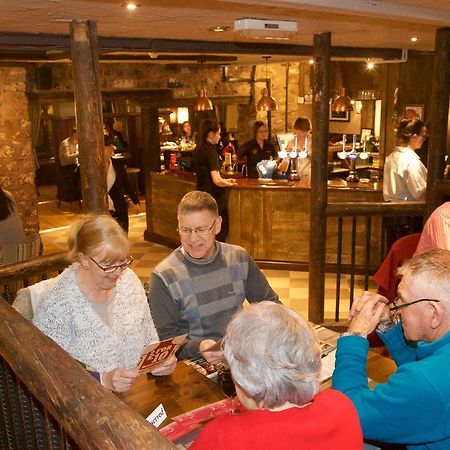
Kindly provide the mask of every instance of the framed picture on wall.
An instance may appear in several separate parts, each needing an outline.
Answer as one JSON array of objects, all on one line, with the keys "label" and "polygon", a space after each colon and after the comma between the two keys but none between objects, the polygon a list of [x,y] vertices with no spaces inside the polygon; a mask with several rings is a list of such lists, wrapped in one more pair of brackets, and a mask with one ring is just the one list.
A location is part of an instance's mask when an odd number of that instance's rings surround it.
[{"label": "framed picture on wall", "polygon": [[424,105],[405,105],[404,114],[405,117],[409,119],[419,119],[423,121],[424,119]]},{"label": "framed picture on wall", "polygon": [[349,122],[350,120],[350,111],[339,112],[333,111],[330,107],[329,112],[329,120],[332,121]]}]

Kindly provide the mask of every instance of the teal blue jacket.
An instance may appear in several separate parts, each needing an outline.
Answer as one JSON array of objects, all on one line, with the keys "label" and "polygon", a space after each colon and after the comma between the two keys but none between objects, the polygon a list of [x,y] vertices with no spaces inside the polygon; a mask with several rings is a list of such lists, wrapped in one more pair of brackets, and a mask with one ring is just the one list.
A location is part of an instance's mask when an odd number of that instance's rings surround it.
[{"label": "teal blue jacket", "polygon": [[390,443],[406,444],[408,449],[450,450],[450,332],[437,341],[431,343],[419,342],[413,345],[405,340],[400,324],[387,332],[380,335],[398,367],[397,371],[390,377],[387,383],[377,385],[374,390],[369,389],[366,368],[369,345],[367,339],[357,336],[346,336],[338,339],[335,370],[332,378],[334,388],[346,394],[353,402],[358,412],[365,438]]}]

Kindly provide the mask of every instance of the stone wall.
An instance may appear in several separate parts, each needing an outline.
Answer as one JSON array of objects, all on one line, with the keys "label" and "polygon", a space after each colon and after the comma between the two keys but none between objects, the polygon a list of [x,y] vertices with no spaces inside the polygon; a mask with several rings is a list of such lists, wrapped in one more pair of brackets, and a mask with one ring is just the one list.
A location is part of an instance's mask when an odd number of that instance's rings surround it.
[{"label": "stone wall", "polygon": [[[255,120],[267,121],[267,112],[256,112],[256,105],[261,96],[261,91],[266,86],[264,82],[251,83],[247,82],[223,82],[222,77],[222,67],[214,65],[178,65],[105,63],[100,65],[102,89],[125,89],[146,88],[150,89],[167,88],[169,80],[177,81],[182,85],[174,89],[173,94],[175,98],[196,97],[203,78],[205,88],[209,97],[222,96],[249,96],[253,99],[249,105],[240,105],[237,135],[238,140],[243,141],[250,138],[252,126]],[[277,103],[278,109],[272,113],[272,133],[285,132],[286,122],[290,130],[298,114],[299,79],[300,66],[306,63],[274,64],[268,64],[266,73],[266,66],[262,64],[256,66],[255,79],[262,79],[269,78],[271,82],[271,92]],[[72,72],[70,64],[52,64],[53,89],[73,90]],[[250,79],[253,66],[236,66],[230,65],[228,69],[228,77],[233,78]],[[286,80],[288,80],[288,100],[286,103]],[[286,120],[286,104],[287,106],[287,123]]]},{"label": "stone wall", "polygon": [[39,225],[37,211],[37,195],[34,181],[35,177],[35,166],[34,157],[31,150],[30,125],[28,106],[28,100],[25,94],[26,84],[26,69],[22,67],[0,67],[0,185],[14,195],[24,224],[26,234],[36,234],[39,230]]}]

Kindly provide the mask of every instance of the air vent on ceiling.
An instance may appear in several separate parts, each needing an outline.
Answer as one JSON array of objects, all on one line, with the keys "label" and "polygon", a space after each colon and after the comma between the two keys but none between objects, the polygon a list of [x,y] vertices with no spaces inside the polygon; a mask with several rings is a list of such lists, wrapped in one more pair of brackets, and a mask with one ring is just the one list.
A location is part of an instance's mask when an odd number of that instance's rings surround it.
[{"label": "air vent on ceiling", "polygon": [[272,40],[286,40],[295,36],[298,30],[298,26],[296,21],[249,18],[236,19],[234,23],[234,31],[239,34],[248,38]]}]

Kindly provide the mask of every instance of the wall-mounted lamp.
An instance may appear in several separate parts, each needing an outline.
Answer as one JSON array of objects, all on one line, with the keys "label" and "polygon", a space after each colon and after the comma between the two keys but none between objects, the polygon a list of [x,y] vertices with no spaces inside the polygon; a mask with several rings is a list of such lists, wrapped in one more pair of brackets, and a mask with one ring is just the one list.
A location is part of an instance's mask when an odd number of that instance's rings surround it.
[{"label": "wall-mounted lamp", "polygon": [[182,124],[187,121],[189,121],[189,109],[186,107],[178,107],[177,110],[177,120],[178,124]]}]

